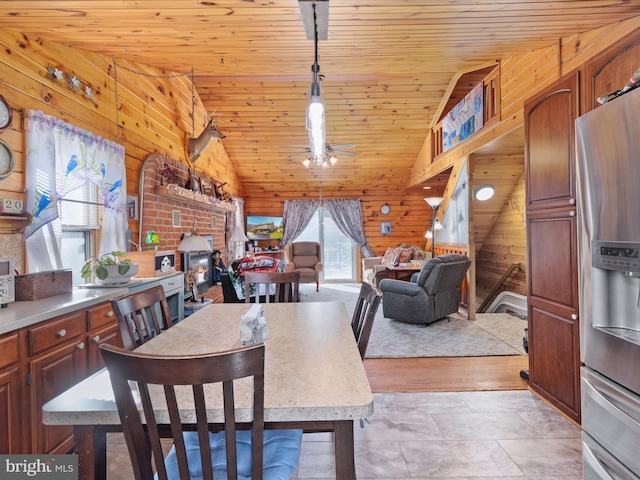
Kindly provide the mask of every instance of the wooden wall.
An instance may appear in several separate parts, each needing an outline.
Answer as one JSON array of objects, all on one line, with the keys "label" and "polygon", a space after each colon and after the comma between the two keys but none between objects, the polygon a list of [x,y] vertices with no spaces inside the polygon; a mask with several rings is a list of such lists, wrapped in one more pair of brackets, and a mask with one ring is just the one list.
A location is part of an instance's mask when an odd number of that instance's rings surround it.
[{"label": "wooden wall", "polygon": [[526,233],[524,216],[525,212],[525,189],[524,174],[522,174],[510,195],[480,250],[476,254],[476,261],[478,266],[476,270],[476,295],[479,306],[513,263],[520,263],[522,268],[511,276],[503,289],[524,295],[527,295],[526,280]]},{"label": "wooden wall", "polygon": [[[165,153],[180,162],[185,161],[184,145],[191,131],[192,89],[189,77],[184,75],[168,78],[171,73],[111,58],[37,38],[31,38],[3,29],[0,33],[0,92],[14,110],[13,128],[1,134],[1,138],[10,144],[16,154],[17,164],[15,173],[0,182],[0,198],[24,198],[24,112],[28,109],[41,110],[125,146],[127,171],[127,190],[130,195],[138,195],[140,170],[145,159],[151,153]],[[422,198],[425,194],[410,189],[435,173],[451,167],[458,160],[523,124],[522,109],[523,101],[627,34],[640,26],[639,17],[563,40],[548,48],[527,52],[517,57],[501,59],[500,82],[502,91],[501,121],[436,159],[431,158],[431,145],[428,137],[416,162],[407,191],[386,191],[378,186],[369,190],[365,184],[322,193],[325,198],[361,198],[366,236],[374,253],[381,254],[389,247],[404,242],[426,246],[424,236],[432,213]],[[227,191],[245,198],[245,213],[280,215],[284,199],[317,198],[321,191],[293,193],[290,198],[280,198],[242,185],[221,143],[214,142],[196,164],[196,170],[218,180],[228,182]],[[95,95],[93,102],[73,91],[65,84],[52,80],[46,68],[57,67],[75,75],[91,85]],[[195,134],[199,134],[205,123],[205,112],[196,91]],[[21,225],[0,218],[0,233],[14,232]],[[380,235],[380,221],[392,221],[392,235]],[[385,217],[378,209],[385,203],[391,205],[391,213]],[[138,222],[132,221],[129,226],[136,239],[138,232]],[[482,262],[479,272],[486,268],[498,270],[498,266]],[[176,245],[161,245],[174,249]]]},{"label": "wooden wall", "polygon": [[[400,192],[379,192],[365,189],[364,190],[348,192],[342,192],[338,195],[329,194],[331,198],[357,198],[361,199],[365,232],[368,243],[376,255],[382,255],[388,247],[394,247],[405,242],[411,245],[418,245],[424,248],[425,244],[424,236],[429,226],[432,213],[431,209],[422,198],[426,195],[410,194],[404,194]],[[245,202],[245,215],[282,215],[284,200],[319,199],[320,190],[303,195],[292,195],[287,198],[279,198],[272,196],[265,196],[247,195]],[[382,221],[392,223],[392,233],[388,235],[381,235],[379,226]],[[380,207],[385,203],[390,206],[391,212],[387,215],[380,214]],[[324,193],[322,198],[329,198]]]},{"label": "wooden wall", "polygon": [[[25,114],[28,109],[41,110],[124,146],[127,171],[127,194],[138,195],[140,171],[144,161],[150,153],[166,154],[186,166],[185,144],[192,131],[192,89],[190,77],[157,70],[143,65],[137,65],[37,38],[30,38],[9,30],[0,30],[0,91],[13,110],[12,128],[0,135],[13,149],[16,155],[16,169],[12,175],[0,181],[0,197],[24,199],[25,180],[24,125]],[[209,177],[227,182],[226,190],[234,195],[243,196],[244,190],[221,143],[214,140],[197,162],[195,170]],[[95,95],[92,99],[70,88],[68,82],[55,81],[49,73],[49,68],[57,68],[80,79],[90,86]],[[206,122],[206,113],[196,93],[194,130],[197,137]],[[15,231],[22,225],[6,219],[0,219],[0,234]],[[129,225],[135,239],[138,235],[138,221],[132,220]],[[178,245],[160,245],[171,250]]]}]

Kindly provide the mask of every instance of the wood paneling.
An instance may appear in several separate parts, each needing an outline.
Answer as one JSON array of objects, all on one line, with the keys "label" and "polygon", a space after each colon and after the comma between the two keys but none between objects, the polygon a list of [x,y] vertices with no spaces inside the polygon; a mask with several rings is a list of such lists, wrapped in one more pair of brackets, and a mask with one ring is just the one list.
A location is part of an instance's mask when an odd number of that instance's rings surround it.
[{"label": "wood paneling", "polygon": [[[41,39],[31,38],[3,29],[0,33],[0,91],[14,111],[12,128],[2,134],[2,138],[12,147],[16,155],[16,170],[9,178],[0,181],[0,198],[24,198],[25,181],[24,172],[24,119],[27,109],[41,110],[124,146],[127,171],[127,192],[131,195],[138,195],[140,170],[145,158],[151,153],[163,152],[186,165],[184,150],[187,137],[191,135],[191,84],[189,78],[175,76],[146,66],[127,63],[90,52]],[[244,190],[222,145],[216,141],[205,152],[194,169],[208,176],[228,182],[226,191],[243,196]],[[69,88],[67,83],[52,80],[47,73],[48,66],[56,66],[75,75],[95,88],[95,95],[92,102]],[[205,109],[196,96],[196,128],[201,129],[205,121]],[[137,239],[138,221],[132,220],[128,225]],[[116,95],[118,110],[116,114]]]},{"label": "wood paneling", "polygon": [[[326,171],[304,169],[286,145],[308,146],[305,124],[305,94],[311,80],[310,68],[314,58],[313,41],[306,40],[297,1],[243,2],[224,0],[215,2],[152,0],[144,2],[97,0],[88,4],[79,0],[51,2],[17,0],[0,4],[0,28],[11,38],[7,52],[25,51],[17,71],[26,71],[32,57],[43,59],[31,74],[36,83],[25,82],[35,96],[52,87],[38,77],[47,64],[65,66],[96,87],[98,107],[80,109],[100,114],[106,123],[98,130],[116,134],[114,76],[118,73],[118,119],[131,170],[129,191],[135,193],[135,177],[140,161],[155,150],[183,159],[184,134],[202,129],[205,110],[221,114],[221,131],[228,136],[196,164],[216,178],[231,177],[230,188],[249,193],[260,189],[272,193],[305,195],[322,179],[326,196],[341,197],[355,185],[365,185],[376,191],[401,192],[406,185],[414,185],[448,169],[450,164],[421,176],[412,171],[436,115],[463,96],[475,79],[471,73],[501,63],[502,118],[513,125],[493,131],[491,139],[516,128],[524,99],[559,76],[562,40],[638,15],[635,2],[563,0],[543,3],[531,0],[516,2],[416,2],[412,0],[383,0],[367,6],[347,1],[330,2],[328,39],[319,42],[318,57],[326,95],[327,141],[331,144],[355,143],[357,158],[339,157],[339,165]],[[79,102],[69,90],[56,88],[45,109],[72,112]],[[190,76],[164,80],[158,76],[189,73],[193,67],[196,90],[196,122],[192,129]],[[459,81],[450,98],[442,99],[456,77]]]},{"label": "wood paneling", "polygon": [[518,263],[522,266],[510,276],[504,285],[503,289],[527,296],[526,271],[526,236],[524,214],[525,216],[525,197],[524,174],[522,174],[508,197],[481,246],[476,251],[476,293],[479,305],[484,301],[492,289],[496,287],[502,276],[508,271],[512,264]]}]

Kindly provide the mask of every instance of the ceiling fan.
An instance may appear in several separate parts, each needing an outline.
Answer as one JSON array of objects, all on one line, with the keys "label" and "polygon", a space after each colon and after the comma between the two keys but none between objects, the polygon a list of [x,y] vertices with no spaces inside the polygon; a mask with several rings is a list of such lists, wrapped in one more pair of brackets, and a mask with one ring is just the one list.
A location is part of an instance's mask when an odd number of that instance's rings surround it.
[{"label": "ceiling fan", "polygon": [[[325,154],[329,157],[339,155],[350,157],[355,157],[357,154],[354,152],[342,150],[348,148],[354,148],[357,146],[354,144],[342,144],[334,145],[326,144],[325,149]],[[294,158],[300,156],[310,156],[312,150],[308,147],[300,146],[283,146],[283,148],[292,148],[301,149],[304,151],[290,155],[286,158]]]}]

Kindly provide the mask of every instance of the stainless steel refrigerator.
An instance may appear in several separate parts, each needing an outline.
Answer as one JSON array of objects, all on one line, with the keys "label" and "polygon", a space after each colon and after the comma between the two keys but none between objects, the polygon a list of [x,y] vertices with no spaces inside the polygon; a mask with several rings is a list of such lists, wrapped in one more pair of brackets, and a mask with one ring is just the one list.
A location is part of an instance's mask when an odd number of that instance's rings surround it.
[{"label": "stainless steel refrigerator", "polygon": [[640,89],[636,89],[576,119],[579,244],[580,324],[582,369],[581,373],[584,479],[640,479]]}]

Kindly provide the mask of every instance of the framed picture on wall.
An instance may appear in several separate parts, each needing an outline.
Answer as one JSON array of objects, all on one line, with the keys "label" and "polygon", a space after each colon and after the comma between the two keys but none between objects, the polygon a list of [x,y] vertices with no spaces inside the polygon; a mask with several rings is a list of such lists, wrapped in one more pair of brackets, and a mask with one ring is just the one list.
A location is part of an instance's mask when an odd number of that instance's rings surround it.
[{"label": "framed picture on wall", "polygon": [[208,196],[214,196],[214,192],[213,187],[212,180],[208,178],[202,177],[200,180],[201,193]]},{"label": "framed picture on wall", "polygon": [[391,234],[392,232],[392,223],[390,222],[380,222],[380,233],[384,235]]},{"label": "framed picture on wall", "polygon": [[126,209],[127,215],[128,220],[136,220],[139,218],[138,207],[138,197],[136,196],[127,195]]}]

